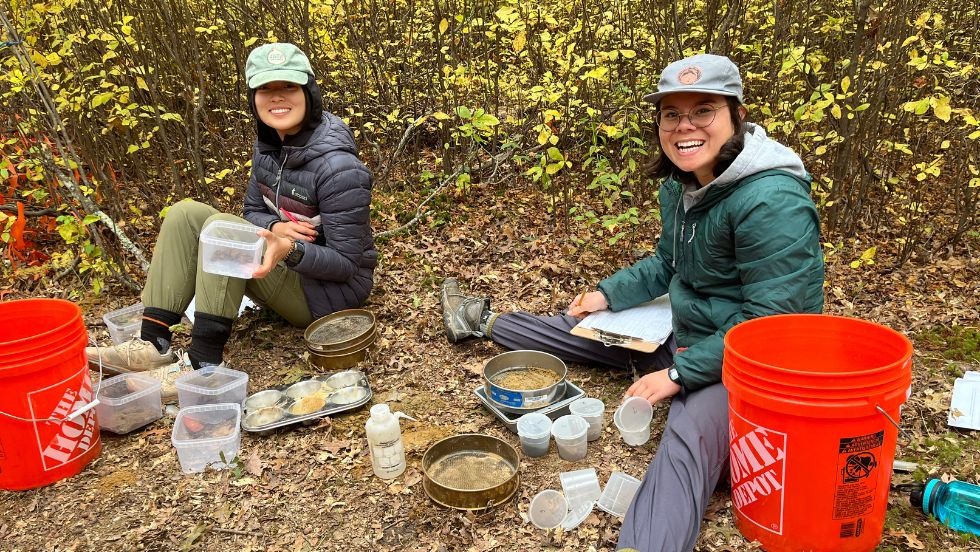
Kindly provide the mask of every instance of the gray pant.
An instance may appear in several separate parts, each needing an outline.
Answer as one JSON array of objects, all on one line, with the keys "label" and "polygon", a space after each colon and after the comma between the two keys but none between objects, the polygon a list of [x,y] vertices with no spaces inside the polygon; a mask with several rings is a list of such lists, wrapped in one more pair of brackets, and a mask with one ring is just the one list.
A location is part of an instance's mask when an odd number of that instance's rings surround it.
[{"label": "gray pant", "polygon": [[[646,552],[690,551],[694,548],[708,500],[728,466],[728,412],[727,389],[720,383],[689,393],[681,393],[673,398],[661,441],[620,529],[619,549]],[[551,353],[568,362],[593,363],[619,368],[633,367],[640,373],[672,365],[672,354],[676,347],[673,341],[653,353],[638,353],[619,347],[607,347],[598,342],[573,335],[568,332],[578,322],[573,316],[561,315],[548,317],[516,312],[498,315],[489,329],[493,341],[509,349],[531,349]]]},{"label": "gray pant", "polygon": [[571,334],[570,330],[578,323],[578,319],[569,315],[539,316],[524,312],[512,312],[498,315],[489,329],[489,337],[498,344],[510,350],[528,349],[550,353],[567,362],[586,364],[597,364],[623,370],[633,369],[641,373],[665,368],[673,364],[672,357],[675,346],[672,338],[666,347],[660,347],[652,353],[643,353],[616,346],[606,346],[600,342]]},{"label": "gray pant", "polygon": [[145,306],[160,308],[176,313],[183,313],[194,297],[196,311],[232,319],[236,319],[243,296],[247,295],[259,305],[272,309],[294,326],[303,327],[312,322],[312,317],[297,273],[278,264],[264,279],[240,279],[203,272],[199,240],[202,229],[211,221],[218,220],[240,223],[248,223],[243,218],[222,213],[210,206],[194,201],[180,201],[170,207],[162,225],[153,253],[149,272],[141,300]]}]

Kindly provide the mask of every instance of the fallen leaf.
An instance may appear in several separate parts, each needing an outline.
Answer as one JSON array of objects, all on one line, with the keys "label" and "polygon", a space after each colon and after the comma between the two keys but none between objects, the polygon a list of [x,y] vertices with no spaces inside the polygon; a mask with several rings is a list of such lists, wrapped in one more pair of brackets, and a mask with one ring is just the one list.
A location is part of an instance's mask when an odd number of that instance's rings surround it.
[{"label": "fallen leaf", "polygon": [[254,448],[245,465],[246,472],[260,478],[263,471],[257,448]]}]

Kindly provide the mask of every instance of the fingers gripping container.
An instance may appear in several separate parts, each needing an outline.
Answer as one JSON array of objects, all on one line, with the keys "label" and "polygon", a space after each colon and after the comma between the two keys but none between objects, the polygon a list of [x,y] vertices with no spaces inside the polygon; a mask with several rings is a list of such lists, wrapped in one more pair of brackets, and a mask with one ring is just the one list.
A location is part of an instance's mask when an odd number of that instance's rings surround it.
[{"label": "fingers gripping container", "polygon": [[103,319],[108,329],[111,339],[114,344],[120,344],[126,342],[140,331],[143,311],[143,305],[141,302],[127,307],[109,312],[103,315]]},{"label": "fingers gripping container", "polygon": [[178,401],[181,409],[191,406],[209,404],[229,403],[240,404],[245,400],[248,380],[248,374],[235,370],[218,366],[207,366],[199,370],[180,376],[174,383],[178,393]]},{"label": "fingers gripping container", "polygon": [[200,240],[204,271],[209,273],[245,279],[251,279],[253,272],[261,265],[264,241],[257,233],[258,227],[254,225],[217,220],[208,224],[201,233]]},{"label": "fingers gripping container", "polygon": [[104,380],[101,385],[98,394],[97,414],[101,430],[119,434],[124,434],[144,426],[162,417],[161,382],[144,374],[136,373],[126,373]]},{"label": "fingers gripping container", "polygon": [[224,469],[239,455],[241,436],[240,431],[241,413],[240,404],[225,403],[194,406],[183,408],[179,411],[175,420],[172,433],[172,443],[176,449],[182,473],[199,473],[210,467],[217,469]]}]

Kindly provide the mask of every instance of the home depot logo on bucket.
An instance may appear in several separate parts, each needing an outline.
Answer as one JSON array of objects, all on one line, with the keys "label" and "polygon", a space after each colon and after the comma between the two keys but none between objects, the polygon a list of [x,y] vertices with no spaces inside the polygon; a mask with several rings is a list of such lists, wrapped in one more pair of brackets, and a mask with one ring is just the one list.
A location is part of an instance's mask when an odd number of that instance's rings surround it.
[{"label": "home depot logo on bucket", "polygon": [[732,500],[737,510],[747,519],[765,529],[782,535],[784,508],[784,489],[787,434],[754,424],[730,409],[729,424]]},{"label": "home depot logo on bucket", "polygon": [[[47,471],[58,468],[80,456],[91,449],[97,435],[97,423],[94,409],[86,412],[72,420],[64,419],[69,414],[89,404],[93,399],[91,383],[86,366],[75,375],[53,385],[27,393],[30,411],[34,420],[34,429],[43,469]],[[59,423],[46,418],[64,420]]]}]

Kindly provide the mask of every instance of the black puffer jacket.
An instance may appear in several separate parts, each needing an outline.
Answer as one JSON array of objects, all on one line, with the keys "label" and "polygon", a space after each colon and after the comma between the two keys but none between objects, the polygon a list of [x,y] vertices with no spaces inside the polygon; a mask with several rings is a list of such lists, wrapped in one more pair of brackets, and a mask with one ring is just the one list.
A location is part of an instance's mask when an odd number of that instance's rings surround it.
[{"label": "black puffer jacket", "polygon": [[274,130],[259,122],[251,175],[245,200],[244,217],[255,225],[268,229],[276,222],[288,220],[287,210],[299,220],[311,221],[317,228],[318,235],[314,243],[307,243],[302,260],[292,269],[300,274],[307,301],[314,317],[320,317],[335,311],[362,305],[373,287],[373,270],[378,261],[369,219],[372,183],[372,174],[359,159],[352,132],[342,120],[320,108],[319,91],[307,89],[308,115],[321,117],[308,121],[296,140],[289,135],[283,145]]}]

